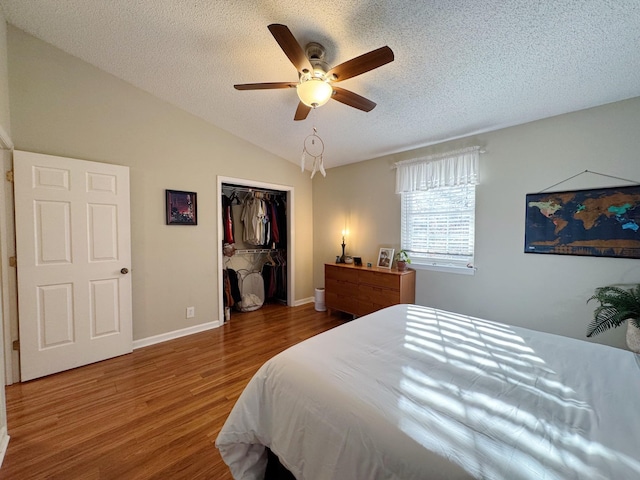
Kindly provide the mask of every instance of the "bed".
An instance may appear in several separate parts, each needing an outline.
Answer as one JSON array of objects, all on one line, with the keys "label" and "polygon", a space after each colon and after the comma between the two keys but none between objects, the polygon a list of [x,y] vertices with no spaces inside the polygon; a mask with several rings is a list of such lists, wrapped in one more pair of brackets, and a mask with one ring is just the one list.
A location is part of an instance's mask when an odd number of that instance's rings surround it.
[{"label": "bed", "polygon": [[235,479],[264,479],[268,448],[298,480],[423,479],[640,479],[640,364],[637,356],[629,351],[512,326],[437,309],[412,305],[396,305],[360,318],[297,344],[266,362],[253,377],[237,401],[215,442]]}]

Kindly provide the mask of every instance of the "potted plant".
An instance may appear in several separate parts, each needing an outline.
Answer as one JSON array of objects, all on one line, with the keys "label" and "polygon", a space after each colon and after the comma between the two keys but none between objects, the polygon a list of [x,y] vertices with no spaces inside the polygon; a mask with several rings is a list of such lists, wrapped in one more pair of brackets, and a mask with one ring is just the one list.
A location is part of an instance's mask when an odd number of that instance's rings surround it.
[{"label": "potted plant", "polygon": [[588,325],[587,338],[603,332],[611,328],[617,328],[627,321],[627,328],[626,341],[629,349],[636,353],[640,353],[640,283],[632,288],[628,289],[617,286],[608,286],[597,288],[593,296],[588,299],[587,303],[592,300],[597,300],[600,304],[594,312],[594,320]]},{"label": "potted plant", "polygon": [[411,263],[411,261],[408,254],[406,250],[401,250],[396,253],[395,257],[396,261],[396,266],[398,271],[404,271],[408,268],[407,265]]}]

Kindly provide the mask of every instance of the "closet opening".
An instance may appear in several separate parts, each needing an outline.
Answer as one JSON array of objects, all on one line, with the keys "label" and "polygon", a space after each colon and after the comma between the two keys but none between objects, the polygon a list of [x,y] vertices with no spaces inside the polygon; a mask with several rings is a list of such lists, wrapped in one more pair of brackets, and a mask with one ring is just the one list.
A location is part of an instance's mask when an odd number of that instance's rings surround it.
[{"label": "closet opening", "polygon": [[256,310],[267,304],[293,305],[294,298],[293,259],[293,187],[218,176],[218,271],[219,324],[224,323],[245,312]]}]

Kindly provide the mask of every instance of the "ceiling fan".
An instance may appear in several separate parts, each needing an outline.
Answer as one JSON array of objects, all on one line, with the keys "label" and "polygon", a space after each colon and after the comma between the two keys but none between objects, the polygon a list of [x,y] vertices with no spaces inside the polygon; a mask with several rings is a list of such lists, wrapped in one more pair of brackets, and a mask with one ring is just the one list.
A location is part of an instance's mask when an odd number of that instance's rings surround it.
[{"label": "ceiling fan", "polygon": [[272,24],[267,27],[275,39],[289,59],[298,71],[299,78],[298,82],[282,82],[239,84],[233,86],[238,90],[250,90],[296,88],[300,101],[294,116],[294,120],[304,120],[312,109],[323,105],[331,98],[344,104],[366,112],[371,111],[377,104],[353,92],[333,85],[389,63],[394,60],[394,53],[387,45],[352,59],[330,69],[324,60],[325,50],[323,46],[314,42],[308,44],[304,50],[297,41],[287,26],[280,24]]}]

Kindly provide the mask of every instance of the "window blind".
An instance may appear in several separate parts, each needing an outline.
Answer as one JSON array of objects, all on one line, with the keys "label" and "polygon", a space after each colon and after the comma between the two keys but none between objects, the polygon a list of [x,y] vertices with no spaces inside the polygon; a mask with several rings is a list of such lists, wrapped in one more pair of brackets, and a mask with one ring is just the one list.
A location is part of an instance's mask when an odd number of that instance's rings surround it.
[{"label": "window blind", "polygon": [[401,236],[401,247],[409,252],[412,260],[419,264],[450,264],[458,266],[464,266],[473,261],[475,232],[475,185],[460,185],[453,187],[444,187],[422,191],[402,193]]}]

